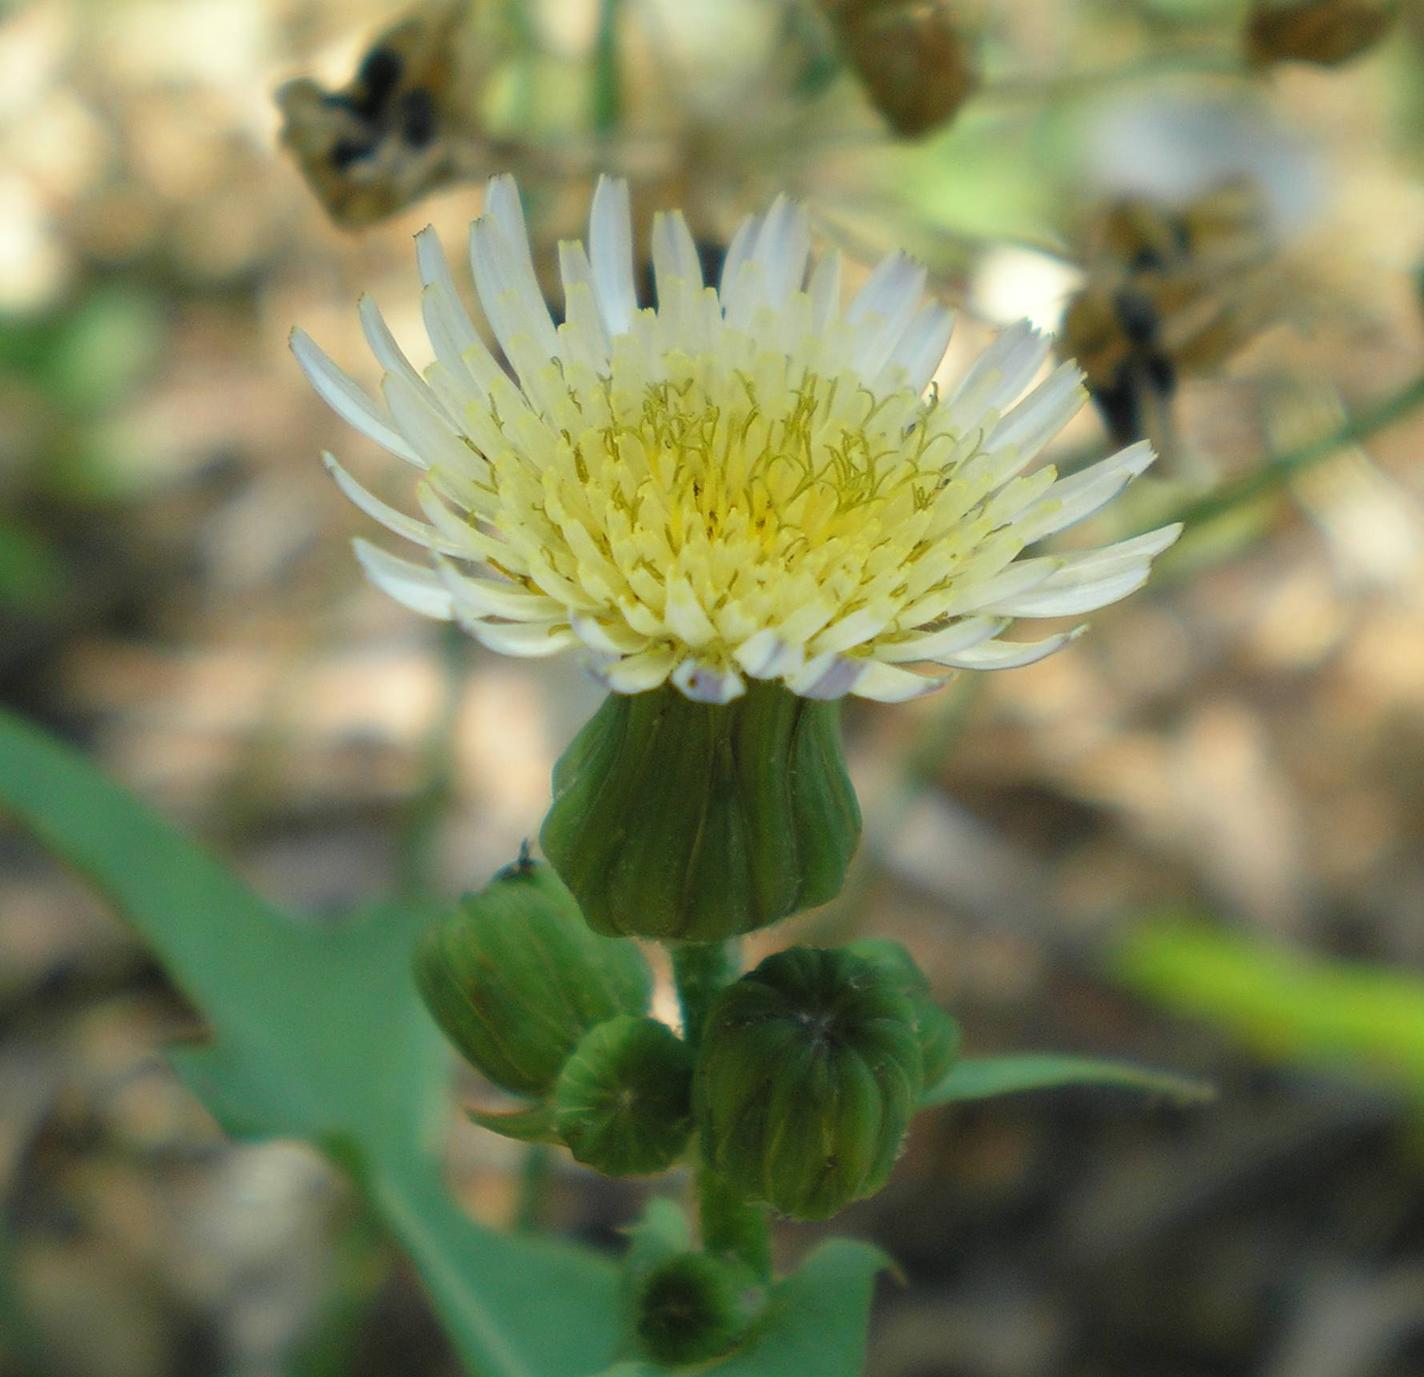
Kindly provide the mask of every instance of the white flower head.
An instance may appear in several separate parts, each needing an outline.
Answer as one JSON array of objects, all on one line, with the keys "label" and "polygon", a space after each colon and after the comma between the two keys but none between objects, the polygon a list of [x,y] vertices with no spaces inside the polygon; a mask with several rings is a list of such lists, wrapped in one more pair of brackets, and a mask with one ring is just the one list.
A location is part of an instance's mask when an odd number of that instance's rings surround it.
[{"label": "white flower head", "polygon": [[811,267],[807,214],[784,197],[735,232],[717,286],[704,285],[697,249],[680,213],[657,216],[651,236],[657,307],[637,302],[627,183],[604,177],[593,198],[588,242],[559,245],[566,320],[556,327],[538,286],[516,186],[507,175],[490,181],[485,215],[470,228],[470,261],[482,305],[514,376],[493,359],[461,304],[434,231],[417,236],[424,318],[436,360],[421,373],[403,356],[369,298],[359,308],[365,335],[384,372],[378,404],[298,330],[292,347],[316,389],[349,423],[423,473],[416,492],[424,520],[396,511],[365,490],[328,454],[325,461],[346,495],[384,526],[431,553],[431,565],[412,563],[359,540],[356,554],[375,583],[416,612],[457,622],[490,649],[529,657],[586,647],[611,691],[636,694],[670,682],[695,701],[728,702],[744,692],[747,678],[775,679],[806,698],[908,699],[937,687],[954,669],[1003,669],[1037,661],[1072,639],[1072,630],[1029,642],[1000,639],[1013,618],[1077,615],[1118,600],[1145,582],[1151,559],[1176,539],[1178,526],[1082,553],[1025,554],[1028,547],[1100,509],[1154,458],[1140,443],[1065,479],[1032,462],[1084,402],[1078,369],[1064,363],[1024,395],[1047,356],[1048,342],[1024,324],[1004,331],[949,391],[926,391],[950,340],[952,313],[924,297],[925,269],[899,253],[885,258],[846,307],[841,304],[839,255],[831,251]]}]

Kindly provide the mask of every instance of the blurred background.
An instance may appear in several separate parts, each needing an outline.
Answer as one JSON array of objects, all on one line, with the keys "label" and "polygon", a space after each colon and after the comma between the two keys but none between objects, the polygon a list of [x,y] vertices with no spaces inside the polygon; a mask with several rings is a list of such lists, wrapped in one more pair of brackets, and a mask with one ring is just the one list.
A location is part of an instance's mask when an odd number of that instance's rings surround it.
[{"label": "blurred background", "polygon": [[[399,506],[407,478],[311,395],[285,346],[298,322],[364,382],[375,382],[354,310],[366,290],[422,362],[412,234],[430,221],[457,244],[493,171],[519,174],[541,265],[580,223],[597,170],[632,177],[637,216],[681,204],[712,261],[734,221],[785,187],[859,266],[904,244],[963,313],[946,376],[1007,322],[1028,315],[1083,362],[1096,395],[1051,456],[1068,469],[1146,433],[1164,456],[1094,535],[1123,535],[1184,513],[1192,526],[1152,583],[1057,658],[898,708],[851,702],[845,725],[868,828],[851,886],[836,905],[761,935],[761,946],[874,931],[910,945],[977,1053],[1043,1048],[1129,1057],[1208,1076],[1221,1095],[1203,1110],[1074,1090],[925,1115],[889,1190],[836,1221],[891,1251],[906,1280],[882,1286],[870,1351],[871,1377],[1417,1377],[1424,1369],[1424,339],[1424,4],[1373,0],[1000,0],[993,4],[842,0],[472,0],[399,9],[378,0],[11,0],[0,17],[0,697],[82,748],[278,901],[318,916],[392,892],[452,894],[481,883],[539,826],[552,761],[599,699],[576,663],[502,660],[388,602],[360,579],[347,539],[368,527],[321,471],[323,446]],[[160,1045],[196,1025],[149,956],[76,881],[9,832],[0,840],[0,1372],[31,1377],[358,1377],[456,1371],[415,1280],[337,1175],[304,1147],[232,1147],[166,1068]],[[459,1124],[446,1145],[453,1187],[484,1218],[539,1222],[612,1248],[643,1194]],[[779,1241],[789,1264],[816,1233],[799,1227]]]}]

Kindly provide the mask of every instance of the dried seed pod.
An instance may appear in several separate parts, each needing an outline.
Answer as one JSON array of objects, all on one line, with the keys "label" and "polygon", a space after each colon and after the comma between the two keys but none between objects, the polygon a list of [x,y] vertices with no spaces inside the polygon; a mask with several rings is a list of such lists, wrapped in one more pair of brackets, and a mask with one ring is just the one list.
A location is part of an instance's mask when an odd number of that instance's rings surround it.
[{"label": "dried seed pod", "polygon": [[623,1016],[598,1025],[587,1033],[560,1072],[553,1097],[558,1134],[578,1161],[610,1176],[645,1175],[662,1171],[673,1165],[686,1149],[692,1130],[691,1103],[692,1054],[685,1043],[657,1019]]},{"label": "dried seed pod", "polygon": [[380,34],[368,48],[349,84],[333,92],[304,77],[284,84],[276,94],[284,118],[281,140],[292,150],[307,181],[334,221],[348,228],[358,228],[392,214],[456,175],[455,143],[447,135],[468,118],[468,106],[462,92],[475,76],[458,59],[463,50],[456,38],[466,18],[469,0],[427,0],[417,11]]},{"label": "dried seed pod", "polygon": [[904,975],[846,951],[794,948],[770,957],[717,996],[705,1029],[696,1072],[695,1104],[704,1157],[735,1189],[797,1219],[821,1219],[880,1189],[888,1178],[921,1092],[924,1077],[914,1006],[902,991]]},{"label": "dried seed pod", "polygon": [[1396,0],[1256,0],[1246,22],[1245,41],[1247,56],[1254,65],[1266,65],[1285,60],[1298,60],[1324,66],[1338,66],[1374,46],[1389,30],[1400,11]]},{"label": "dried seed pod", "polygon": [[549,866],[525,859],[499,873],[482,892],[465,898],[455,912],[428,930],[415,958],[417,982],[432,1016],[463,1056],[497,1086],[522,1095],[542,1095],[550,1090],[569,1055],[589,1029],[618,1014],[641,1014],[648,1008],[652,980],[644,958],[633,943],[599,936],[590,931],[572,897]]},{"label": "dried seed pod", "polygon": [[1090,392],[1117,444],[1148,438],[1159,452],[1170,453],[1173,447],[1172,405],[1178,376],[1210,373],[1274,319],[1281,309],[1286,283],[1274,264],[1276,247],[1266,226],[1266,213],[1258,187],[1234,180],[1213,188],[1185,205],[1166,205],[1138,197],[1109,202],[1096,212],[1088,234],[1086,282],[1068,303],[1058,341],[1060,354],[1081,366]]},{"label": "dried seed pod", "polygon": [[965,35],[963,22],[946,0],[822,0],[847,55],[873,103],[899,136],[920,137],[950,120],[978,87],[978,74],[972,45]]},{"label": "dried seed pod", "polygon": [[635,695],[611,695],[554,767],[554,803],[543,825],[540,842],[596,931],[667,940],[716,941],[758,928],[836,896],[859,837],[860,813],[842,756],[838,704],[799,697],[776,683],[753,682],[743,696],[727,704],[694,703],[672,686]]}]

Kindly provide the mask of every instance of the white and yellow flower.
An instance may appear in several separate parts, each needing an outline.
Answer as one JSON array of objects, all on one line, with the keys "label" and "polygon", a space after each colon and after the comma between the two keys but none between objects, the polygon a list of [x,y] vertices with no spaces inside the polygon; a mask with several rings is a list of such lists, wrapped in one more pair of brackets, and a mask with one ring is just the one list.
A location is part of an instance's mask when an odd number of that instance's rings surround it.
[{"label": "white and yellow flower", "polygon": [[436,359],[422,374],[403,355],[369,297],[360,303],[361,324],[384,375],[378,404],[298,330],[292,347],[316,389],[350,424],[423,473],[416,492],[424,520],[391,509],[325,456],[344,493],[385,527],[431,552],[431,565],[413,563],[359,540],[356,552],[372,580],[417,613],[456,621],[490,649],[529,657],[584,646],[611,691],[632,695],[670,682],[693,700],[725,703],[744,693],[747,678],[778,680],[803,697],[905,700],[937,687],[953,670],[1023,666],[1058,650],[1075,631],[1026,642],[1000,638],[1013,619],[1077,615],[1112,603],[1140,586],[1179,526],[1081,553],[1026,553],[1030,547],[1098,510],[1153,461],[1150,447],[1138,444],[1067,478],[1032,463],[1085,400],[1077,367],[1064,363],[1030,390],[1049,345],[1026,325],[1010,328],[948,389],[929,388],[951,336],[952,313],[924,296],[926,270],[899,253],[885,258],[844,308],[835,251],[810,268],[810,232],[804,210],[782,198],[735,233],[717,287],[704,284],[695,244],[680,213],[658,216],[651,236],[657,307],[638,305],[627,184],[604,178],[593,197],[588,244],[560,244],[566,320],[556,326],[539,289],[514,180],[490,182],[485,215],[470,228],[470,259],[482,306],[513,375],[496,362],[461,304],[434,231],[417,236],[424,318]]}]

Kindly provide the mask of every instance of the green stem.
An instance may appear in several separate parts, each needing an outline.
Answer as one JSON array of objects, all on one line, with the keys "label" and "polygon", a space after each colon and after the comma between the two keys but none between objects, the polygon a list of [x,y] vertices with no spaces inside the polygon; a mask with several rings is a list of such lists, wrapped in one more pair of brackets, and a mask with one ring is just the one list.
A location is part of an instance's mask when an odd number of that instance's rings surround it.
[{"label": "green stem", "polygon": [[[748,1202],[708,1166],[700,1163],[695,1179],[703,1248],[710,1253],[741,1258],[764,1280],[771,1280],[771,1252],[769,1217],[766,1207]],[[685,1038],[695,1054],[701,1040],[710,1007],[718,992],[737,977],[740,965],[737,941],[718,943],[684,943],[670,947],[673,969],[683,1020]]]},{"label": "green stem", "polygon": [[749,1265],[761,1280],[769,1282],[772,1274],[771,1237],[768,1207],[747,1201],[716,1172],[704,1164],[697,1169],[697,1191],[703,1248],[708,1253],[736,1258]]},{"label": "green stem", "polygon": [[532,1143],[526,1149],[521,1167],[514,1219],[515,1231],[523,1233],[536,1233],[540,1229],[548,1186],[552,1178],[553,1157],[549,1146],[544,1143]]},{"label": "green stem", "polygon": [[592,122],[595,133],[607,136],[617,128],[621,111],[621,100],[618,45],[618,20],[619,0],[601,0],[593,54]]},{"label": "green stem", "polygon": [[695,1054],[699,1045],[708,1010],[717,993],[737,976],[739,969],[738,945],[734,940],[723,943],[682,943],[671,948],[673,970],[683,1021],[685,1039]]},{"label": "green stem", "polygon": [[[1280,486],[1305,469],[1397,422],[1424,404],[1424,376],[1420,376],[1401,389],[1365,410],[1357,412],[1334,430],[1285,453],[1263,462],[1237,480],[1224,484],[1169,516],[1170,520],[1182,521],[1189,528],[1212,520],[1248,501]],[[1162,524],[1155,519],[1152,526]]]}]

